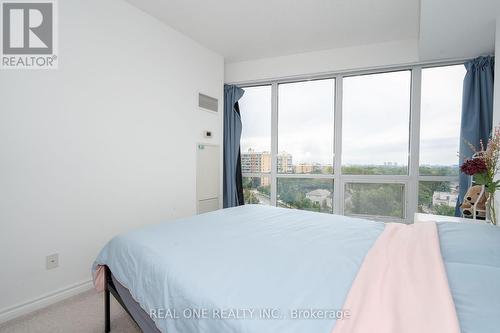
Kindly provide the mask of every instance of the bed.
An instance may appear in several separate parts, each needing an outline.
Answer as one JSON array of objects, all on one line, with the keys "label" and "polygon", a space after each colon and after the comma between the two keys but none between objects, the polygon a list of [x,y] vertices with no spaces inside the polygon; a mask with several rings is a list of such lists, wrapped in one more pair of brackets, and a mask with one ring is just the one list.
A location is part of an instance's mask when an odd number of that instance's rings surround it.
[{"label": "bed", "polygon": [[[338,319],[345,315],[342,306],[365,256],[384,229],[384,223],[342,216],[255,205],[246,205],[154,225],[116,236],[102,250],[94,263],[93,270],[104,267],[106,271],[106,307],[109,313],[109,292],[116,297],[144,332],[326,332],[330,332]],[[494,226],[459,223],[437,223],[442,256],[462,333],[494,333],[500,326],[500,229]],[[312,314],[322,313],[322,318],[310,318]],[[109,317],[105,331],[109,331]]]}]

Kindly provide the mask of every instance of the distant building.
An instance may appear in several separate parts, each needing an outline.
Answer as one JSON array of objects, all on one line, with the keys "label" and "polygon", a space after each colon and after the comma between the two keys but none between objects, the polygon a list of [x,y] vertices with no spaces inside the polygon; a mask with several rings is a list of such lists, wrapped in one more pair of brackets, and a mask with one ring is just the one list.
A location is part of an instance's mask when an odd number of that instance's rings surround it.
[{"label": "distant building", "polygon": [[440,205],[446,205],[454,208],[458,199],[458,194],[456,193],[442,192],[435,192],[433,193],[432,202],[433,206]]},{"label": "distant building", "polygon": [[300,164],[295,166],[295,173],[312,173],[314,169],[314,166],[310,164]]},{"label": "distant building", "polygon": [[332,194],[330,191],[323,189],[317,189],[306,193],[306,198],[317,204],[322,205],[326,204],[327,207],[332,207]]},{"label": "distant building", "polygon": [[[271,152],[257,152],[251,149],[246,152],[241,153],[241,166],[243,174],[260,173],[270,173],[271,169]],[[285,152],[282,152],[277,155],[277,168],[279,173],[293,173],[292,155]],[[261,182],[260,186],[266,186],[270,185],[270,177],[266,176],[261,177]]]},{"label": "distant building", "polygon": [[278,173],[293,173],[292,155],[288,153],[284,152],[282,152],[277,155],[277,165]]},{"label": "distant building", "polygon": [[248,151],[241,154],[241,161],[242,173],[266,173],[270,172],[271,168],[271,156],[270,152],[256,152],[250,148]]},{"label": "distant building", "polygon": [[[269,173],[271,170],[271,152],[256,152],[250,148],[248,151],[241,154],[241,165],[243,174],[248,173]],[[293,173],[292,155],[285,152],[282,152],[277,155],[277,168],[279,173]]]}]

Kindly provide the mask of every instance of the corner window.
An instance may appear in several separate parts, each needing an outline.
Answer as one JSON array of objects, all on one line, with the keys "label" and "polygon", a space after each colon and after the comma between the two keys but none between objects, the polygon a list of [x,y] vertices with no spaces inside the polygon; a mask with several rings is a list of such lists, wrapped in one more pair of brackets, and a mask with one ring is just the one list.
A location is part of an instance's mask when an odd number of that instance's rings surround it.
[{"label": "corner window", "polygon": [[[381,73],[339,74],[326,78],[291,82],[281,81],[259,86],[246,87],[240,106],[243,128],[241,144],[245,202],[275,205],[281,207],[356,216],[372,219],[411,223],[416,212],[453,216],[458,195],[458,155],[463,81],[466,69],[460,65],[423,68],[418,66]],[[421,92],[420,100],[413,96],[412,92]],[[411,153],[418,148],[419,154]]]}]

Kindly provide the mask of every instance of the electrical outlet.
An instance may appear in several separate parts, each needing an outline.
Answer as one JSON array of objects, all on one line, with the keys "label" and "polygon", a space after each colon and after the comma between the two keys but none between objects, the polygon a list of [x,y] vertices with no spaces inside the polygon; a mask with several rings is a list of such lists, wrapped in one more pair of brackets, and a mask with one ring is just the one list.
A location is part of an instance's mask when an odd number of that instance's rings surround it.
[{"label": "electrical outlet", "polygon": [[57,253],[56,254],[48,255],[46,258],[46,268],[47,270],[57,268],[59,265],[59,257]]}]

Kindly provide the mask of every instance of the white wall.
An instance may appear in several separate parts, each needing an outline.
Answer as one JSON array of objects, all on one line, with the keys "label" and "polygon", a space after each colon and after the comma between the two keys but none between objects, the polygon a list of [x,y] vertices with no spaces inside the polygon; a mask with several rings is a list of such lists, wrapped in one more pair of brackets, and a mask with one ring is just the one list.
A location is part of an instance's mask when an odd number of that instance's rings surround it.
[{"label": "white wall", "polygon": [[[59,0],[59,69],[52,71],[0,71],[0,78],[0,271],[0,322],[54,298],[42,299],[61,289],[76,286],[88,288],[92,261],[106,241],[116,234],[137,227],[195,213],[195,166],[196,142],[207,142],[201,135],[204,129],[212,130],[216,136],[208,142],[218,143],[220,136],[220,118],[216,115],[196,109],[196,98],[198,90],[219,98],[222,109],[223,58],[203,47],[121,0]],[[60,253],[60,268],[45,271],[45,255]],[[40,297],[41,301],[26,307],[13,308]]]},{"label": "white wall", "polygon": [[418,61],[418,40],[404,40],[377,44],[335,49],[323,51],[298,54],[287,56],[269,58],[231,63],[226,64],[225,69],[225,82],[232,83],[249,81],[291,77],[301,75],[308,75],[329,72],[369,68],[412,63]]},{"label": "white wall", "polygon": [[[491,0],[420,0],[420,38],[419,49],[421,60],[430,60],[452,58],[474,58],[483,55],[489,55],[494,52],[495,34],[495,22],[497,14],[500,10],[500,0]],[[472,5],[482,10],[472,10]]]}]

